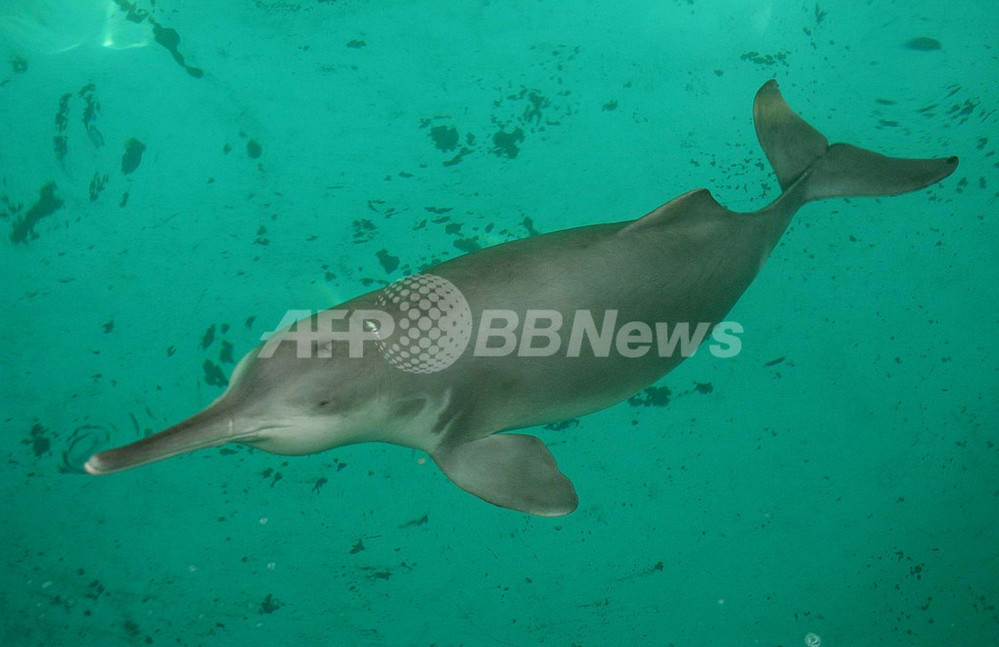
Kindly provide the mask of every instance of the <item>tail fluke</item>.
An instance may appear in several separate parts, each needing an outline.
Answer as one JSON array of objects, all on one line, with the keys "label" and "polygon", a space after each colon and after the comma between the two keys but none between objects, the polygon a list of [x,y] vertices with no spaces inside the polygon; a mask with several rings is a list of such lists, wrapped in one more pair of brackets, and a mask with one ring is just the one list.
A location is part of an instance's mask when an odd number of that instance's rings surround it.
[{"label": "tail fluke", "polygon": [[804,177],[801,198],[805,201],[837,196],[866,196],[893,195],[921,189],[945,178],[957,168],[959,158],[914,159],[892,158],[847,144],[829,144],[824,136],[800,117],[786,104],[775,80],[770,80],[758,91],[754,103],[754,122],[759,141],[778,178],[781,188],[786,191]]},{"label": "tail fluke", "polygon": [[925,159],[893,158],[847,144],[833,144],[816,164],[809,180],[806,195],[808,200],[839,196],[864,196],[895,195],[924,188],[949,176],[958,167],[958,158],[954,156],[945,158]]},{"label": "tail fluke", "polygon": [[754,123],[759,141],[778,178],[782,190],[786,190],[828,150],[828,141],[822,134],[806,122],[790,108],[784,100],[775,80],[770,80],[761,87],[755,98],[753,108]]}]

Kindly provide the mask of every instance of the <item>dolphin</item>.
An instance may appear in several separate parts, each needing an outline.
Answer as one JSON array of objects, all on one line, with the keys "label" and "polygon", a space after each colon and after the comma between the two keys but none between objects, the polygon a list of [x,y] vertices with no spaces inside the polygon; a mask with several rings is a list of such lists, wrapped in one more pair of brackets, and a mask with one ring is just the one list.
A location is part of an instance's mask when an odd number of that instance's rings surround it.
[{"label": "dolphin", "polygon": [[[198,414],[147,438],[91,456],[84,467],[91,474],[108,474],[188,452],[234,442],[278,454],[308,454],[359,442],[380,441],[418,449],[428,453],[446,476],[459,487],[495,505],[539,516],[560,516],[572,512],[579,504],[575,489],[539,438],[511,431],[581,416],[614,405],[661,378],[682,361],[686,353],[640,352],[646,337],[641,325],[632,325],[622,343],[606,344],[607,322],[637,322],[674,329],[690,323],[718,326],[762,268],[796,212],[805,202],[837,196],[887,196],[921,189],[948,177],[958,166],[958,157],[927,159],[892,158],[844,143],[830,145],[824,136],[788,107],[773,79],[762,86],[755,97],[753,116],[758,140],[779,181],[781,193],[772,204],[756,212],[733,212],[720,205],[705,188],[689,191],[636,220],[571,228],[489,247],[428,268],[427,274],[459,291],[472,318],[503,311],[548,313],[547,328],[532,321],[535,345],[516,353],[498,354],[495,343],[462,348],[446,367],[433,370],[400,370],[397,357],[342,343],[360,316],[367,341],[375,340],[382,350],[392,350],[389,321],[406,320],[406,298],[386,299],[386,289],[370,292],[287,326],[249,352],[238,364],[223,395]],[[539,330],[552,332],[556,320],[581,319],[588,352],[553,354]],[[495,334],[505,344],[512,325]]]}]

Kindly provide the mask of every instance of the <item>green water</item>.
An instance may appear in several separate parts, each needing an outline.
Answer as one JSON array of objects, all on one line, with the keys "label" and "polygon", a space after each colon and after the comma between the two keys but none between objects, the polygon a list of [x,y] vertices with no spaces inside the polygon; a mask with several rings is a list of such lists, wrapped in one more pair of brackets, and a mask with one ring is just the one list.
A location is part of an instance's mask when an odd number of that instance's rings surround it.
[{"label": "green water", "polygon": [[[999,15],[993,2],[541,1],[364,2],[360,0],[223,2],[6,0],[0,19],[0,281],[2,287],[0,645],[754,646],[989,645],[999,640],[999,449],[996,445],[997,240]],[[566,517],[545,520],[491,506],[451,485],[421,451],[370,443],[289,459],[237,446],[205,451],[99,479],[78,471],[89,452],[133,441],[193,414],[218,396],[236,361],[291,308],[322,309],[465,252],[536,233],[639,216],[680,193],[703,186],[733,210],[752,211],[772,201],[779,190],[754,135],[750,107],[757,87],[778,78],[788,103],[830,138],[904,157],[960,155],[961,167],[941,184],[901,197],[823,201],[805,207],[730,318],[744,325],[742,353],[726,360],[701,352],[639,397],[556,429],[536,429],[577,488],[580,509]]]}]

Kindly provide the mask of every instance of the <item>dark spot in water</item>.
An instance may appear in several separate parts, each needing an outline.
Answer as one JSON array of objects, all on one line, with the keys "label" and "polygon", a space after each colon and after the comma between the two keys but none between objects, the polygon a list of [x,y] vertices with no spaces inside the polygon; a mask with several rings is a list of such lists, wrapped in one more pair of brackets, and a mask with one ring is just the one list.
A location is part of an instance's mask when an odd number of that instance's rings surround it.
[{"label": "dark spot in water", "polygon": [[769,361],[764,364],[765,367],[770,367],[775,366],[781,363],[785,360],[785,359],[784,355],[773,360]]},{"label": "dark spot in water", "polygon": [[551,423],[544,425],[545,429],[556,431],[562,431],[575,428],[579,426],[580,422],[578,419],[573,418],[567,420]]},{"label": "dark spot in water", "polygon": [[126,15],[126,19],[134,23],[139,24],[149,16],[149,12],[138,7],[136,2],[128,2],[128,0],[112,0],[118,7],[120,11],[124,12]]},{"label": "dark spot in water", "polygon": [[228,385],[228,381],[224,373],[219,366],[206,359],[203,364],[203,368],[205,376],[205,382],[210,385],[224,387]]},{"label": "dark spot in water", "polygon": [[352,555],[360,552],[366,549],[361,538],[355,544],[348,553]]},{"label": "dark spot in water", "polygon": [[201,343],[201,347],[203,350],[208,348],[214,341],[215,337],[215,326],[213,323],[206,331],[203,336]]},{"label": "dark spot in water", "polygon": [[273,597],[272,594],[268,594],[262,602],[258,611],[259,614],[271,614],[285,605]]},{"label": "dark spot in water", "polygon": [[55,119],[57,130],[57,134],[53,139],[53,145],[55,154],[58,161],[62,163],[68,151],[68,140],[64,133],[68,124],[69,102],[72,97],[72,93],[67,93],[62,95],[59,101],[59,107]]},{"label": "dark spot in water", "polygon": [[246,147],[248,156],[253,159],[259,158],[262,154],[262,147],[256,140],[252,139],[247,142]]},{"label": "dark spot in water", "polygon": [[103,324],[103,330],[105,334],[111,333],[114,328],[114,320],[112,319]]},{"label": "dark spot in water", "polygon": [[781,63],[787,66],[787,52],[782,51],[774,54],[761,54],[755,51],[751,51],[743,54],[740,59],[744,61],[749,61],[759,65],[772,66]]},{"label": "dark spot in water", "polygon": [[353,48],[357,49],[366,47],[366,42],[363,40],[356,39],[348,42],[346,46],[349,48]]},{"label": "dark spot in water", "polygon": [[400,263],[399,257],[393,256],[387,250],[383,249],[378,251],[376,255],[380,263],[387,274],[390,274],[396,270]]},{"label": "dark spot in water", "polygon": [[66,136],[62,135],[56,135],[53,139],[53,150],[58,161],[63,162],[64,159],[68,152],[68,140]]},{"label": "dark spot in water", "polygon": [[618,100],[612,100],[602,105],[602,111],[615,111],[618,106]]},{"label": "dark spot in water", "polygon": [[524,123],[532,121],[536,124],[540,124],[542,117],[542,111],[550,105],[550,101],[537,90],[522,88],[521,92],[516,95],[511,95],[506,98],[513,100],[522,100],[526,98],[527,102],[520,120]]},{"label": "dark spot in water", "polygon": [[201,69],[190,66],[185,63],[184,56],[179,52],[178,47],[180,41],[180,37],[177,31],[163,26],[152,18],[150,16],[149,20],[153,27],[154,38],[156,42],[168,50],[172,55],[175,61],[189,73],[193,77],[200,78],[204,75]]},{"label": "dark spot in water", "polygon": [[668,387],[649,387],[628,399],[628,403],[632,406],[638,407],[661,406],[666,406],[670,403],[671,392]]},{"label": "dark spot in water", "polygon": [[430,130],[430,135],[438,149],[442,151],[451,151],[456,149],[459,141],[459,135],[457,129],[451,126],[435,126]]},{"label": "dark spot in water", "polygon": [[51,446],[51,441],[48,435],[48,431],[45,427],[38,423],[34,423],[29,433],[29,438],[23,441],[24,444],[30,444],[32,448],[33,452],[36,457],[40,457],[50,452]]},{"label": "dark spot in water", "polygon": [[496,132],[493,136],[493,140],[494,146],[492,151],[496,156],[511,158],[516,158],[519,153],[519,148],[517,144],[523,142],[524,138],[524,130],[518,127],[513,131],[508,133],[503,130]]},{"label": "dark spot in water", "polygon": [[425,524],[429,521],[428,514],[424,514],[420,518],[408,521],[398,526],[398,528],[402,528],[415,527],[420,526]]},{"label": "dark spot in water", "polygon": [[60,97],[59,106],[55,120],[57,128],[57,132],[64,132],[66,129],[68,124],[69,102],[72,97],[72,93],[65,93]]},{"label": "dark spot in water", "polygon": [[97,200],[104,189],[109,179],[107,174],[102,175],[98,172],[95,172],[91,180],[89,187],[89,193],[90,201],[93,202]]},{"label": "dark spot in water", "polygon": [[88,591],[83,596],[88,599],[96,600],[100,598],[107,589],[97,580],[92,580],[88,586]]},{"label": "dark spot in water", "polygon": [[22,73],[28,70],[28,66],[27,61],[23,58],[19,56],[14,56],[11,60],[11,65],[13,72],[18,73]]},{"label": "dark spot in water", "polygon": [[64,202],[54,194],[58,186],[53,182],[49,182],[40,189],[40,195],[38,200],[27,213],[15,220],[12,224],[12,228],[9,238],[14,243],[24,243],[39,238],[34,229],[36,224],[43,218],[52,214],[63,206]]},{"label": "dark spot in water", "polygon": [[475,238],[462,238],[453,241],[453,245],[462,252],[469,253],[481,249],[481,246]]},{"label": "dark spot in water", "polygon": [[713,385],[710,383],[695,383],[695,391],[702,394],[708,394],[713,392]]},{"label": "dark spot in water", "polygon": [[89,139],[94,147],[97,148],[104,145],[104,138],[102,134],[96,126],[96,120],[100,113],[101,105],[95,95],[95,84],[91,83],[81,88],[77,95],[84,100],[85,106],[82,115],[82,122]]},{"label": "dark spot in water", "polygon": [[927,37],[918,37],[907,40],[904,46],[909,49],[920,51],[930,51],[942,49],[942,45],[938,40]]},{"label": "dark spot in water", "polygon": [[353,220],[353,243],[364,243],[372,240],[377,231],[377,227],[371,220],[365,219]]},{"label": "dark spot in water", "polygon": [[121,162],[121,171],[123,175],[128,175],[135,171],[141,163],[143,154],[146,147],[141,141],[135,138],[130,138],[125,143],[125,150]]},{"label": "dark spot in water", "polygon": [[469,154],[473,152],[473,150],[467,147],[462,147],[458,153],[453,157],[443,162],[443,166],[447,167],[455,165],[461,162],[464,157]]},{"label": "dark spot in water", "polygon": [[[954,103],[947,112],[948,116],[962,124],[966,122],[980,104],[979,100],[967,100],[962,104]],[[951,158],[956,163],[957,157]]]},{"label": "dark spot in water", "polygon": [[225,363],[234,363],[234,347],[230,342],[223,340],[220,353],[219,361]]},{"label": "dark spot in water", "polygon": [[126,634],[131,637],[137,637],[141,632],[138,624],[131,620],[125,620],[123,625],[125,630]]}]

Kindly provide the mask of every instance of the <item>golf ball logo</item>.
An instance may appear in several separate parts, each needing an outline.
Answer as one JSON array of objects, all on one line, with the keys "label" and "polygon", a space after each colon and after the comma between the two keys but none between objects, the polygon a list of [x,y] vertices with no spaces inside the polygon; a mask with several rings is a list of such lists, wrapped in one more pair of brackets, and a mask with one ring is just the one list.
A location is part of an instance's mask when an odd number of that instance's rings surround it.
[{"label": "golf ball logo", "polygon": [[380,352],[393,365],[408,372],[426,374],[440,371],[454,363],[467,347],[472,331],[472,317],[470,307],[461,292],[449,281],[433,274],[417,274],[396,282],[383,289],[377,298],[378,305],[384,309],[397,312],[395,335],[377,342]]}]

